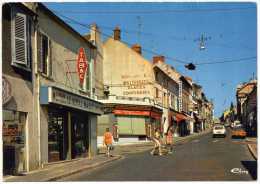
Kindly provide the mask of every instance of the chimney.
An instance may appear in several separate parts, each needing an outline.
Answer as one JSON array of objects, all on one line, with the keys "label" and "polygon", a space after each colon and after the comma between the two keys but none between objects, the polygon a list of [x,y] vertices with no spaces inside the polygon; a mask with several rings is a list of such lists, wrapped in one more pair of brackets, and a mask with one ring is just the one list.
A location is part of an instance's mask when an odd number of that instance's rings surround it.
[{"label": "chimney", "polygon": [[136,52],[141,55],[142,54],[141,47],[139,44],[134,44],[132,47],[132,49]]},{"label": "chimney", "polygon": [[119,26],[115,27],[114,32],[114,40],[119,40],[120,42],[121,38],[121,31],[119,27],[117,27]]},{"label": "chimney", "polygon": [[153,59],[153,64],[155,64],[159,62],[165,62],[165,57],[163,56],[154,56]]}]

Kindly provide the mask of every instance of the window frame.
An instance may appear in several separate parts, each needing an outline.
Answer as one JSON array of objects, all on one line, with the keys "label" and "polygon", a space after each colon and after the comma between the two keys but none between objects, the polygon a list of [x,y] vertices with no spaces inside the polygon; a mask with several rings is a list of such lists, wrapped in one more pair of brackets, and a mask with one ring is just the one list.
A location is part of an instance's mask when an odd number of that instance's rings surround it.
[{"label": "window frame", "polygon": [[[16,68],[22,69],[26,71],[31,72],[32,70],[31,66],[32,60],[32,53],[31,49],[30,49],[32,45],[31,41],[32,31],[31,32],[32,26],[31,28],[32,22],[31,17],[27,14],[23,12],[23,11],[16,7],[11,7],[11,66],[18,67]],[[15,41],[17,37],[15,35],[15,19],[17,15],[24,17],[25,22],[24,27],[24,32],[25,40],[24,38],[25,46],[25,62],[20,62],[16,60],[16,56]]]},{"label": "window frame", "polygon": [[[38,72],[40,72],[42,76],[46,77],[51,79],[53,75],[52,70],[53,72],[52,67],[54,66],[52,66],[51,49],[51,40],[50,38],[44,31],[40,30],[39,29],[37,39],[40,39],[40,45],[37,44],[37,47],[41,47],[37,49],[38,55],[40,55],[41,56],[37,59],[41,59],[38,62]],[[43,71],[43,39],[46,38],[47,40],[47,50],[46,63],[46,72]]]}]

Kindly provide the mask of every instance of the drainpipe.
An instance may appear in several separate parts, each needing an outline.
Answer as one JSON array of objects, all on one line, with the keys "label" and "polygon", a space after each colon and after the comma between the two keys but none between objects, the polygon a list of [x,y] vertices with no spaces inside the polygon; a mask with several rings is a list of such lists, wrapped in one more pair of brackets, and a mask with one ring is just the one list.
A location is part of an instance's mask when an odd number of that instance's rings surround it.
[{"label": "drainpipe", "polygon": [[37,22],[35,34],[35,63],[34,67],[35,71],[35,75],[37,78],[37,106],[38,126],[38,137],[39,155],[38,153],[39,160],[38,164],[40,168],[43,168],[41,153],[41,121],[40,114],[41,116],[40,109],[40,78],[38,72],[38,43],[37,45],[38,37],[38,22]]}]

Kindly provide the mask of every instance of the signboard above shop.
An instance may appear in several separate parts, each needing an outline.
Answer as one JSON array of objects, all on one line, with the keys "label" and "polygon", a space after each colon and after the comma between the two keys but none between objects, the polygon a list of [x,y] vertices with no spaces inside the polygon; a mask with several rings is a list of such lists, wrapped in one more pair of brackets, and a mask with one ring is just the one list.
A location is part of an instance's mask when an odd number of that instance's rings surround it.
[{"label": "signboard above shop", "polygon": [[84,81],[85,75],[85,73],[87,73],[88,66],[86,57],[85,52],[83,47],[82,46],[79,50],[78,54],[77,63],[77,70],[79,77],[80,85],[82,85]]},{"label": "signboard above shop", "polygon": [[99,102],[83,96],[55,87],[49,86],[43,86],[41,87],[40,96],[40,101],[42,105],[46,105],[53,104],[64,106],[80,110],[97,114],[103,114],[103,109],[102,111],[103,105]]}]

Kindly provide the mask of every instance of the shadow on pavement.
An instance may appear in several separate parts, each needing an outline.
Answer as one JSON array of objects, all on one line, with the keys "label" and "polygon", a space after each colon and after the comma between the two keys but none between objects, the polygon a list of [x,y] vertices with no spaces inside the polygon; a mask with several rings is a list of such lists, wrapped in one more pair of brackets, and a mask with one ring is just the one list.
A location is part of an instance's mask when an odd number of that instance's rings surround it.
[{"label": "shadow on pavement", "polygon": [[241,161],[242,165],[246,168],[244,169],[247,169],[252,178],[252,179],[257,180],[257,161]]}]

